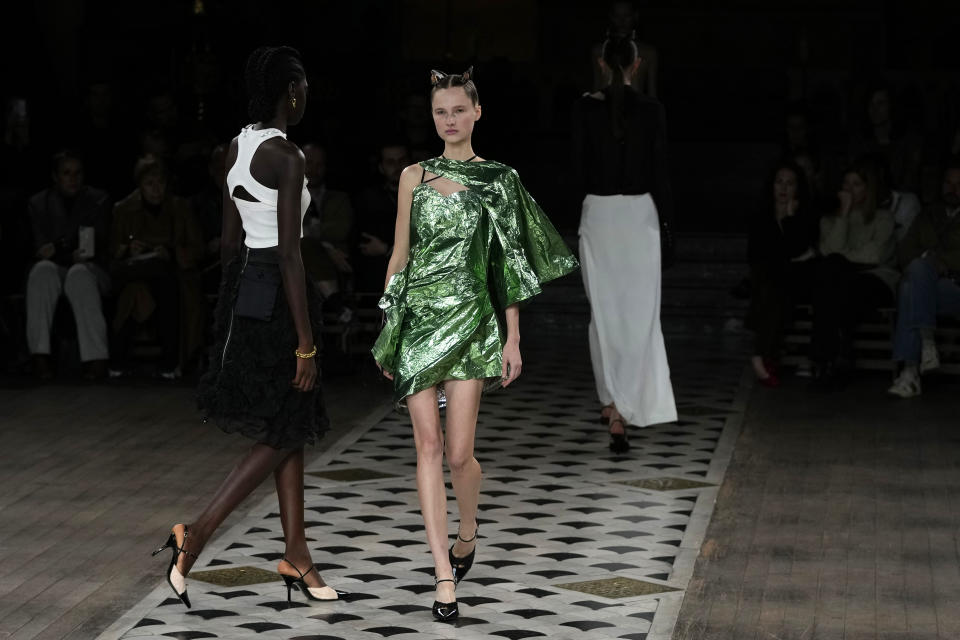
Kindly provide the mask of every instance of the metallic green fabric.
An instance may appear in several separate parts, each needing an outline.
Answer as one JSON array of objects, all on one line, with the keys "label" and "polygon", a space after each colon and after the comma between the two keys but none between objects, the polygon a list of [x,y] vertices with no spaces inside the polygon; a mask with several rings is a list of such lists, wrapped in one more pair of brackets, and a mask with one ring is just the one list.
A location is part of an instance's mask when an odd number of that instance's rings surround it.
[{"label": "metallic green fabric", "polygon": [[514,169],[493,161],[466,162],[437,158],[420,163],[428,171],[463,185],[466,189],[444,197],[428,182],[414,188],[411,210],[410,251],[406,267],[392,277],[379,304],[387,321],[372,350],[377,363],[394,374],[394,396],[397,401],[445,380],[486,378],[495,386],[500,380],[505,329],[501,315],[507,306],[526,300],[541,292],[541,284],[576,270],[578,263],[551,223],[522,185]]}]

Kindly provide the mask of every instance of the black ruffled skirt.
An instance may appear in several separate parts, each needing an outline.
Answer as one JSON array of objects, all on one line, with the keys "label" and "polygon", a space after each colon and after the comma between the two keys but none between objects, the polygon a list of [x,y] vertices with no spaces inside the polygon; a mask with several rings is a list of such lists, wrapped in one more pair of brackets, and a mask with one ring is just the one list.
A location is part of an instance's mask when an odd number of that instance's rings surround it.
[{"label": "black ruffled skirt", "polygon": [[[298,345],[298,337],[282,285],[278,289],[269,321],[237,315],[235,308],[241,273],[245,264],[265,270],[279,270],[276,249],[244,249],[240,258],[233,260],[225,270],[214,315],[214,345],[211,349],[209,367],[199,382],[198,404],[206,419],[215,422],[224,432],[241,434],[257,442],[279,449],[297,448],[306,444],[315,444],[329,427],[319,380],[312,391],[304,393],[292,388],[297,362],[294,352]],[[322,319],[319,297],[308,278],[306,292],[314,338],[320,346]]]}]

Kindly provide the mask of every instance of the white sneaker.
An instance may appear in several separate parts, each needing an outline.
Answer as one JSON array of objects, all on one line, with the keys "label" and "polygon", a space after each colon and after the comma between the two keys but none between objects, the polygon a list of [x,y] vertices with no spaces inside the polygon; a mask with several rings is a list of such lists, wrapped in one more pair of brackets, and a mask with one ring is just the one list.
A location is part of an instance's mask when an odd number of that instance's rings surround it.
[{"label": "white sneaker", "polygon": [[919,368],[920,372],[923,373],[939,368],[940,364],[938,351],[934,342],[930,341],[931,342],[924,342],[922,346],[921,357]]},{"label": "white sneaker", "polygon": [[905,371],[898,376],[893,385],[887,391],[888,394],[895,395],[902,398],[909,398],[921,395],[922,391],[920,378]]}]

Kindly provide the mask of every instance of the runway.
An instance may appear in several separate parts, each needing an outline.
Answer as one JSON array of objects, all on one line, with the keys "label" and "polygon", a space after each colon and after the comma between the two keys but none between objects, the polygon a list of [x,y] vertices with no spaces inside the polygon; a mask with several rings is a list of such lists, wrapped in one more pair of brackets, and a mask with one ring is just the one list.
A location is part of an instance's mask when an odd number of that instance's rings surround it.
[{"label": "runway", "polygon": [[680,417],[679,423],[631,430],[632,452],[618,457],[607,452],[605,429],[596,422],[598,412],[587,353],[570,335],[550,335],[548,328],[525,348],[525,375],[514,387],[488,395],[480,410],[476,454],[484,469],[480,511],[480,539],[475,567],[456,590],[462,613],[456,629],[433,621],[429,611],[433,593],[432,567],[417,503],[414,475],[415,455],[408,417],[386,410],[350,430],[308,467],[306,498],[308,540],[317,566],[329,584],[361,595],[351,603],[308,603],[295,593],[292,608],[275,570],[283,545],[275,498],[268,495],[206,549],[188,579],[194,608],[188,611],[172,597],[162,575],[167,560],[143,561],[141,568],[156,576],[156,588],[103,632],[100,638],[235,638],[344,639],[408,637],[443,638],[610,638],[666,640],[672,632],[740,425],[745,401],[740,355],[720,347],[674,341],[671,361]]}]

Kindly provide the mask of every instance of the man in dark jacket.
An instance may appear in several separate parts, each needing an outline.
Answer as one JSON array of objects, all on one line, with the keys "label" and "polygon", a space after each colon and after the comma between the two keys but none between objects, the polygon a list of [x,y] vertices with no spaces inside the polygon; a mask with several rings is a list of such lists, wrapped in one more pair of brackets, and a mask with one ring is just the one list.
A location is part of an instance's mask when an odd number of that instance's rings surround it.
[{"label": "man in dark jacket", "polygon": [[904,363],[903,371],[887,392],[902,397],[912,397],[921,394],[920,374],[939,367],[939,357],[934,339],[937,315],[960,315],[960,159],[955,159],[945,170],[941,203],[924,211],[916,218],[899,245],[899,259],[904,272],[899,286],[897,324],[894,338],[893,359]]},{"label": "man in dark jacket", "polygon": [[105,376],[108,356],[107,328],[100,297],[109,289],[110,283],[106,268],[108,258],[107,247],[111,202],[106,192],[84,185],[83,164],[78,155],[69,151],[63,151],[53,156],[53,185],[29,198],[28,209],[37,261],[29,272],[26,291],[27,337],[29,350],[34,356],[37,373],[42,379],[53,376],[49,361],[51,328],[57,303],[61,295],[65,295],[71,305],[76,323],[81,362],[85,363],[87,377],[96,378]]}]

